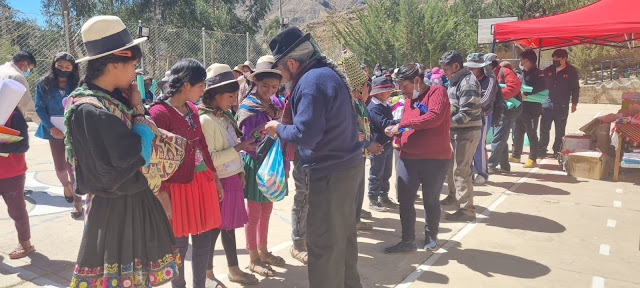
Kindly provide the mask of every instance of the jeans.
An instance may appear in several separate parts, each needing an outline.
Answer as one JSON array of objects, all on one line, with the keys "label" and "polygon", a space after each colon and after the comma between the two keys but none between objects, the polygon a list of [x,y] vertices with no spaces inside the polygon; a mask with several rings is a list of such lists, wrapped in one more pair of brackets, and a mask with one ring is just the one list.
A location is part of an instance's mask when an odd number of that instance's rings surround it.
[{"label": "jeans", "polygon": [[[361,175],[358,175],[357,182],[358,183],[356,197],[356,223],[361,221],[361,214],[364,200],[365,180],[365,171],[363,170]],[[363,168],[366,164],[366,158],[361,158],[363,159],[361,160]]]},{"label": "jeans", "polygon": [[[192,245],[192,261],[193,283],[193,288],[204,288],[206,280],[206,271],[209,260],[211,245],[211,230],[200,234],[191,235]],[[185,236],[183,237],[176,237],[176,244],[182,257],[184,263],[189,244],[189,236]],[[172,287],[175,288],[182,288],[186,287],[186,282],[184,276],[184,265],[180,265],[178,277],[171,281]]]},{"label": "jeans", "polygon": [[481,130],[473,131],[451,131],[450,135],[452,148],[452,157],[448,175],[449,196],[454,197],[458,201],[460,210],[469,215],[475,215],[475,209],[473,205],[473,185],[470,165],[481,137]]},{"label": "jeans", "polygon": [[500,165],[502,169],[510,171],[510,164],[508,161],[508,141],[510,132],[513,125],[516,119],[510,118],[503,118],[499,126],[494,126],[494,130],[493,137],[491,144],[492,149],[492,153],[488,160],[490,168],[497,168],[498,165]]},{"label": "jeans", "polygon": [[363,161],[357,161],[350,167],[342,170],[320,171],[309,170],[309,206],[307,224],[308,270],[309,288],[361,288],[360,278],[357,270],[358,252],[355,211],[356,207],[356,193],[358,181],[353,181],[364,174]]},{"label": "jeans", "polygon": [[294,168],[293,166],[292,176],[295,183],[295,190],[294,201],[292,209],[292,241],[295,248],[300,251],[304,251],[306,246],[307,223],[308,205],[308,186],[307,179],[308,173],[302,168],[302,164],[298,153],[297,152],[294,162],[293,160]]},{"label": "jeans", "polygon": [[415,202],[418,189],[422,183],[422,196],[425,219],[425,236],[429,236],[436,239],[438,234],[441,211],[439,198],[447,173],[450,163],[450,159],[406,159],[400,158],[397,168],[398,197],[402,230],[402,242],[415,242],[415,227],[416,217]]},{"label": "jeans", "polygon": [[568,106],[557,105],[552,107],[542,109],[542,116],[540,124],[540,130],[539,151],[538,155],[546,156],[548,146],[550,139],[550,132],[552,123],[555,123],[555,140],[553,146],[554,153],[560,151],[566,127],[569,110]]},{"label": "jeans", "polygon": [[513,143],[512,156],[515,158],[521,158],[524,142],[524,136],[526,132],[530,145],[530,150],[529,159],[536,160],[538,159],[539,144],[537,131],[541,113],[541,103],[534,103],[524,102],[523,105],[525,105],[522,113],[515,121],[513,132]]},{"label": "jeans", "polygon": [[390,188],[390,179],[392,175],[393,165],[393,154],[394,150],[391,143],[388,143],[383,146],[384,150],[380,155],[370,155],[369,186],[368,196],[370,200],[377,200],[379,196],[388,196]]},{"label": "jeans", "polygon": [[487,134],[489,130],[491,122],[492,116],[488,115],[482,117],[482,122],[483,126],[481,132],[481,137],[477,146],[477,148],[473,157],[473,160],[471,165],[472,173],[476,174],[482,177],[487,181],[489,176],[488,171],[488,165],[487,158],[488,158],[486,146],[486,142]]}]

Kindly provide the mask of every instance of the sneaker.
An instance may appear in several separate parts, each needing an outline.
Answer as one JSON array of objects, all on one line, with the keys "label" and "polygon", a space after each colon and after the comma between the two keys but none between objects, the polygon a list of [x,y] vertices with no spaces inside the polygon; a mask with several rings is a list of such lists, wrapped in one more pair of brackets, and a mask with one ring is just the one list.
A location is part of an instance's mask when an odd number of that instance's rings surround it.
[{"label": "sneaker", "polygon": [[442,205],[452,205],[456,203],[458,203],[457,202],[456,198],[449,195],[444,199],[440,201],[441,206]]},{"label": "sneaker", "polygon": [[521,163],[520,161],[522,160],[519,158],[513,157],[515,156],[510,155],[508,161],[512,163]]},{"label": "sneaker", "polygon": [[469,215],[465,213],[461,210],[459,210],[454,213],[445,215],[445,219],[454,222],[471,222],[476,220],[475,212],[474,215]]},{"label": "sneaker", "polygon": [[[377,200],[370,200],[369,208],[373,211],[378,212],[387,212],[388,210],[388,208],[379,201]],[[361,218],[363,218],[362,215]]]},{"label": "sneaker", "polygon": [[364,231],[373,230],[373,225],[368,223],[362,222],[361,221],[356,224],[356,229],[359,230]]},{"label": "sneaker", "polygon": [[384,195],[379,197],[379,201],[383,206],[388,208],[391,209],[397,209],[399,208],[399,204],[391,200],[388,196]]},{"label": "sneaker", "polygon": [[367,211],[363,209],[364,210],[361,210],[360,218],[363,219],[372,219],[372,215],[371,212]]},{"label": "sneaker", "polygon": [[523,167],[526,168],[533,168],[537,166],[536,160],[530,159],[528,159],[526,163],[525,163]]},{"label": "sneaker", "polygon": [[499,174],[500,172],[499,168],[497,168],[489,167],[488,170],[489,174]]},{"label": "sneaker", "polygon": [[473,183],[476,184],[483,184],[488,180],[483,177],[483,176],[478,175],[474,178]]},{"label": "sneaker", "polygon": [[437,238],[429,236],[427,236],[425,240],[425,242],[424,249],[430,251],[435,251],[437,246]]},{"label": "sneaker", "polygon": [[417,251],[417,247],[414,242],[401,242],[393,246],[386,248],[385,251],[386,254],[398,254],[413,253]]}]

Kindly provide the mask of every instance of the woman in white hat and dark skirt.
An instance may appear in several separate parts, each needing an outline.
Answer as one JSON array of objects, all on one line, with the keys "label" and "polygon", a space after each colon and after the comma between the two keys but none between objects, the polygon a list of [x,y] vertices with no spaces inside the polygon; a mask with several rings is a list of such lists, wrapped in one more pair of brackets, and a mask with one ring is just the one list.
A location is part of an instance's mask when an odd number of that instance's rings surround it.
[{"label": "woman in white hat and dark skirt", "polygon": [[143,54],[139,46],[146,38],[133,39],[120,19],[114,16],[96,16],[82,26],[83,40],[88,56],[77,62],[88,62],[85,83],[70,95],[66,108],[66,136],[67,157],[74,162],[77,176],[75,194],[87,195],[86,223],[77,261],[70,287],[145,287],[158,286],[171,280],[175,277],[182,260],[177,250],[171,226],[160,202],[153,193],[145,176],[140,169],[150,163],[155,125],[145,118],[145,110],[135,84],[130,84],[135,75],[135,66]]}]

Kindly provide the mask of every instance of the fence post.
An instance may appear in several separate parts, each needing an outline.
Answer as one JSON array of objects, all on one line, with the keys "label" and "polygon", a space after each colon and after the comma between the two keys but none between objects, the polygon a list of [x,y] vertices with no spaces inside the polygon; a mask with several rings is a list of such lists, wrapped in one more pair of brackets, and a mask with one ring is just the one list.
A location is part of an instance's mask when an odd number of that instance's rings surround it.
[{"label": "fence post", "polygon": [[202,54],[203,60],[202,65],[206,67],[206,40],[205,29],[206,28],[202,27]]},{"label": "fence post", "polygon": [[249,32],[246,32],[246,61],[249,61],[250,55],[250,45],[249,36]]},{"label": "fence post", "polygon": [[[144,70],[144,57],[145,53],[142,53],[143,56],[141,57],[140,61],[141,69]],[[141,31],[142,26],[142,22],[143,21],[139,20],[138,27],[138,31]],[[144,42],[140,44],[140,48],[142,49],[144,44]]]},{"label": "fence post", "polygon": [[68,53],[72,53],[72,51],[70,49],[70,34],[69,32],[68,11],[64,11],[63,13],[64,23],[64,30],[65,36],[66,50]]}]

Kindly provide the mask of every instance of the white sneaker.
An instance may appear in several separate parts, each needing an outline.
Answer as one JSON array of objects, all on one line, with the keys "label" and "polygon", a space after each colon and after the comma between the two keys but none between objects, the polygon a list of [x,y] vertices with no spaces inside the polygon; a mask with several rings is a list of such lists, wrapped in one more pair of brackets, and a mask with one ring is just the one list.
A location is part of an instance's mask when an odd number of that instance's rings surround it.
[{"label": "white sneaker", "polygon": [[477,175],[473,181],[474,184],[484,184],[487,180],[482,176],[478,175],[478,177]]}]

